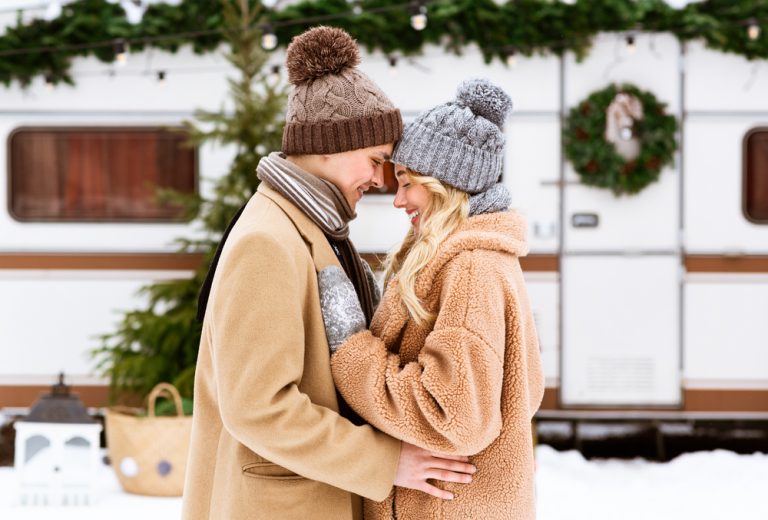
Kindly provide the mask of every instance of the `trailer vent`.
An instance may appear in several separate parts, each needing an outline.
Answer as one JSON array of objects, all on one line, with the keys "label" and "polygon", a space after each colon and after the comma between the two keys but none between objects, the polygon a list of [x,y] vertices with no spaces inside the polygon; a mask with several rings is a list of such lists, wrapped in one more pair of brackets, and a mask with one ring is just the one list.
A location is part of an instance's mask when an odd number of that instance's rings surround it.
[{"label": "trailer vent", "polygon": [[654,359],[645,357],[624,357],[620,358],[606,357],[591,357],[587,367],[589,392],[605,393],[636,394],[649,394],[653,392],[655,380],[655,366]]}]

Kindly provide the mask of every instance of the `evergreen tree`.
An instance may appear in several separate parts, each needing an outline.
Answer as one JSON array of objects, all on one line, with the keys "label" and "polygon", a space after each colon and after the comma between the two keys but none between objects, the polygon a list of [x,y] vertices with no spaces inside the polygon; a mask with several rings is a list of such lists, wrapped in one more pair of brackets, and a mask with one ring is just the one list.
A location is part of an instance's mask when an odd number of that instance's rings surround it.
[{"label": "evergreen tree", "polygon": [[201,326],[196,320],[197,297],[219,240],[229,221],[240,206],[251,197],[258,185],[255,169],[263,154],[280,149],[287,88],[276,81],[274,71],[266,69],[268,54],[260,46],[261,33],[259,28],[264,11],[258,0],[221,0],[225,22],[224,37],[229,49],[225,57],[240,74],[236,79],[229,79],[230,107],[217,112],[195,111],[195,120],[183,123],[191,145],[213,144],[236,147],[236,155],[227,174],[217,180],[212,198],[207,200],[202,195],[186,196],[167,192],[160,195],[161,199],[181,204],[188,215],[197,219],[204,229],[206,237],[200,240],[179,239],[180,252],[203,253],[203,260],[191,279],[158,282],[141,288],[141,293],[148,297],[148,306],[125,313],[116,331],[101,337],[101,345],[92,352],[98,373],[109,378],[113,398],[123,395],[146,395],[157,382],[171,381],[184,396],[191,397]]}]

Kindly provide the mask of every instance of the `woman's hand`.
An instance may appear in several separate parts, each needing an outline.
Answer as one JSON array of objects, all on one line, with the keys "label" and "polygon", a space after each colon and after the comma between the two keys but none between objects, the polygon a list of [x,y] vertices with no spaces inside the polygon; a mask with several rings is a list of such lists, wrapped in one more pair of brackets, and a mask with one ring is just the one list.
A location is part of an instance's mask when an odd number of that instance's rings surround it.
[{"label": "woman's hand", "polygon": [[447,455],[431,452],[402,441],[401,452],[395,479],[395,485],[402,487],[423,491],[428,494],[444,500],[452,500],[454,495],[427,482],[429,479],[447,482],[468,483],[472,482],[472,476],[476,471],[476,467],[468,463],[468,457]]},{"label": "woman's hand", "polygon": [[338,266],[330,266],[319,272],[318,278],[321,308],[328,342],[332,353],[352,335],[366,329],[365,318],[354,287],[352,283],[343,271]]}]

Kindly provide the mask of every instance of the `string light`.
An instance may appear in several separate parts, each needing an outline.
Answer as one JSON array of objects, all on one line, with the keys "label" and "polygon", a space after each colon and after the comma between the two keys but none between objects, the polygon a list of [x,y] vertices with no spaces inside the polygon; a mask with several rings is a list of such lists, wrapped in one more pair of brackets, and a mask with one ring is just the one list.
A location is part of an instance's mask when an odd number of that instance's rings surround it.
[{"label": "string light", "polygon": [[126,64],[127,60],[126,45],[124,40],[120,39],[115,41],[113,45],[113,49],[115,54],[115,59],[118,65],[122,66]]},{"label": "string light", "polygon": [[52,74],[49,73],[45,75],[46,88],[49,92],[54,90],[54,83]]},{"label": "string light", "polygon": [[633,55],[636,49],[636,45],[635,36],[631,34],[630,34],[626,36],[626,48],[628,53]]},{"label": "string light", "polygon": [[269,51],[273,50],[277,47],[278,43],[278,39],[270,25],[262,25],[262,31],[261,44],[262,48]]},{"label": "string light", "polygon": [[274,83],[276,83],[280,81],[280,65],[275,64],[276,65],[271,65],[269,79]]},{"label": "string light", "polygon": [[412,2],[410,8],[411,13],[410,22],[412,28],[418,31],[425,29],[427,25],[427,16],[426,14],[427,10],[426,6],[422,4],[422,2],[418,1],[416,2]]},{"label": "string light", "polygon": [[511,67],[515,67],[517,63],[516,51],[514,49],[510,49],[507,53],[506,58],[506,62],[507,66]]},{"label": "string light", "polygon": [[390,75],[395,76],[397,75],[397,64],[398,62],[397,57],[393,56],[389,56],[388,59],[389,65]]},{"label": "string light", "polygon": [[348,0],[348,1],[352,6],[352,13],[355,15],[359,15],[363,13],[363,9],[361,5],[360,4],[360,0]]},{"label": "string light", "polygon": [[[35,54],[43,52],[60,52],[70,50],[94,49],[113,46],[117,63],[121,65],[127,62],[126,46],[133,40],[120,39],[115,41],[62,45],[55,47],[42,47],[0,50],[0,57],[9,56]],[[416,30],[423,30],[427,24],[427,4],[430,0],[413,0],[405,4],[393,5],[364,9],[361,5],[361,0],[346,0],[354,14],[369,13],[380,13],[407,7],[411,15],[411,26]],[[150,37],[135,38],[136,41],[144,45],[159,41],[182,38],[196,38],[220,33],[223,29],[206,29],[175,34],[166,34]],[[273,51],[278,45],[278,39],[270,24],[261,25],[262,33],[261,44],[264,49]],[[321,15],[314,17],[291,20],[287,22],[280,22],[279,26],[289,26],[349,17],[349,12],[343,15]],[[758,19],[752,18],[737,23],[745,28],[750,40],[758,40],[762,34]],[[539,43],[543,46],[560,46],[589,41],[589,37],[585,36]],[[489,49],[490,50],[502,51],[508,65],[513,66],[517,63],[516,56],[503,48]],[[627,34],[625,37],[628,54],[636,51],[635,34]],[[49,0],[48,8],[55,11],[63,0]],[[176,5],[183,0],[166,0],[168,4]],[[572,4],[575,0],[558,0],[565,4]],[[523,48],[538,49],[536,45]],[[114,3],[126,0],[107,0]],[[14,9],[18,13],[26,9]],[[109,75],[115,75],[113,70]],[[635,28],[642,31],[642,28]]]},{"label": "string light", "polygon": [[760,36],[761,32],[761,28],[755,19],[751,19],[748,23],[747,32],[748,38],[753,41],[757,40]]}]

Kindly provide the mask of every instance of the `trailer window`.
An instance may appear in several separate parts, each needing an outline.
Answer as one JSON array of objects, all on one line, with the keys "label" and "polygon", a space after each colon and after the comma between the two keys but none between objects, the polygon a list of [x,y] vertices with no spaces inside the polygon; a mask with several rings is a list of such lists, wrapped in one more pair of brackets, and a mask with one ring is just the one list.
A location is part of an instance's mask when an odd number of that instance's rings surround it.
[{"label": "trailer window", "polygon": [[186,193],[195,193],[197,189],[197,153],[195,149],[182,146],[187,136],[176,129],[156,128],[60,128],[18,129],[11,134],[8,143],[8,205],[11,214],[19,221],[49,221],[72,222],[148,221],[163,222],[182,220],[180,208],[158,202],[156,197],[160,187]]},{"label": "trailer window", "polygon": [[744,154],[743,207],[745,217],[751,222],[761,224],[768,224],[768,128],[758,128],[750,131],[745,138]]}]

